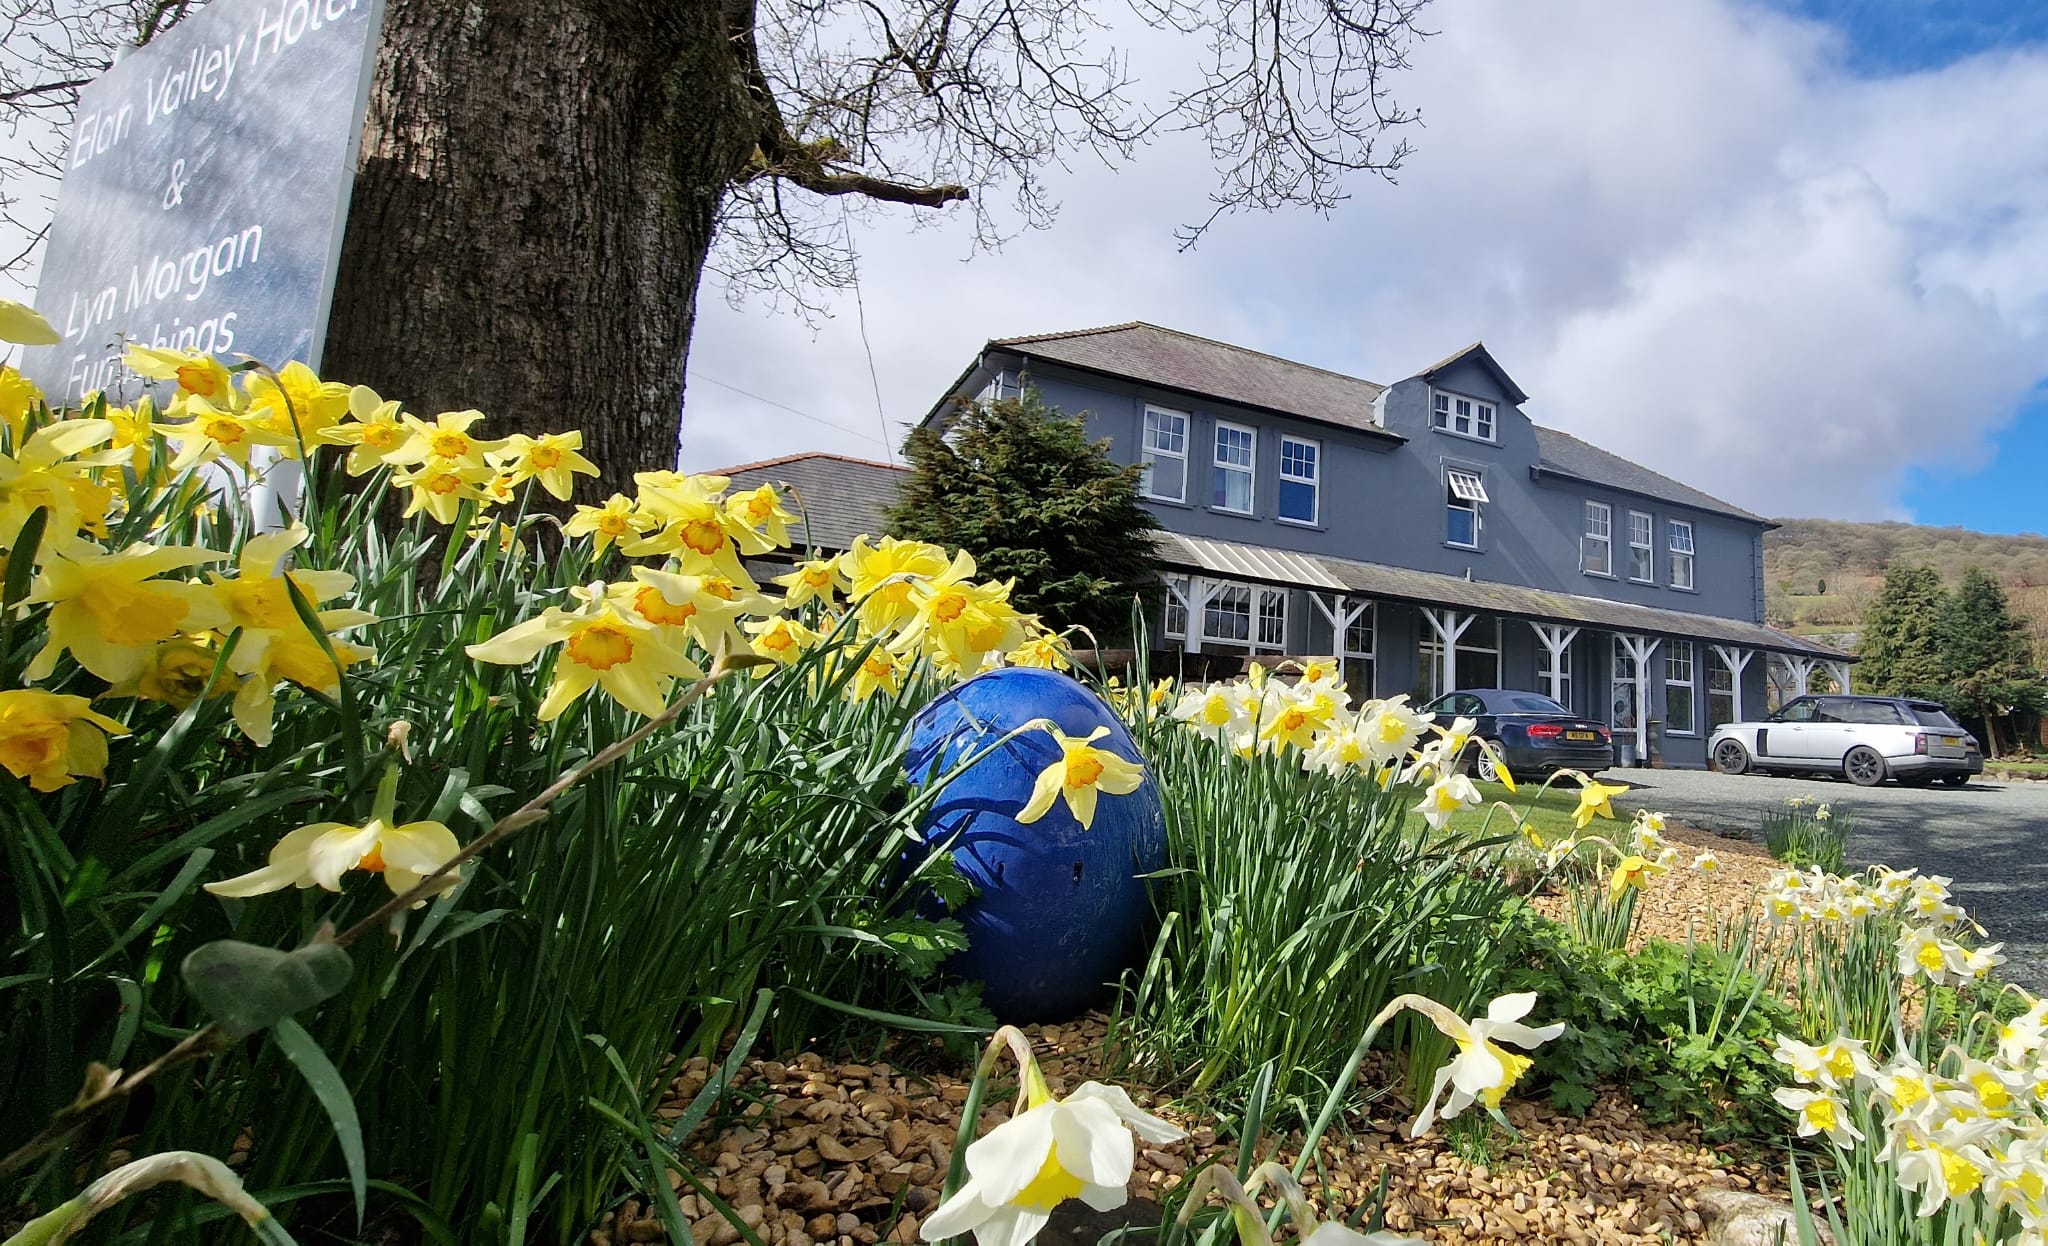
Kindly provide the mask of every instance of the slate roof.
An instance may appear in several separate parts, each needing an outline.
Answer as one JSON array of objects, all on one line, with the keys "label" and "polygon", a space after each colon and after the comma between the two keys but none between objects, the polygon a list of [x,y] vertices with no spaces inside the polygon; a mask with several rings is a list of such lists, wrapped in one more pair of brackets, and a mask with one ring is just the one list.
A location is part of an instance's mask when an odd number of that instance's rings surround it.
[{"label": "slate roof", "polygon": [[1304,418],[1399,440],[1373,421],[1372,404],[1386,386],[1141,321],[1076,331],[992,340],[986,350],[1000,350],[1110,376],[1126,378],[1257,409]]},{"label": "slate roof", "polygon": [[1353,593],[1382,600],[1458,608],[1537,621],[1683,638],[1817,658],[1854,661],[1853,655],[1820,643],[1746,621],[1684,612],[1362,562],[1206,539],[1168,532],[1157,537],[1161,560],[1169,566],[1289,587]]},{"label": "slate roof", "polygon": [[1535,470],[1540,475],[1554,475],[1601,485],[1622,491],[1775,527],[1770,521],[1558,430],[1537,425],[1540,458]]},{"label": "slate roof", "polygon": [[750,489],[765,483],[789,490],[791,507],[803,522],[791,526],[792,542],[838,552],[849,548],[856,535],[880,535],[884,528],[883,511],[896,501],[901,481],[909,469],[874,461],[827,453],[802,453],[720,469],[711,474],[729,476],[735,489]]},{"label": "slate roof", "polygon": [[[1142,321],[1093,328],[990,340],[982,353],[998,350],[1097,374],[1131,380],[1342,427],[1393,440],[1404,440],[1373,422],[1371,405],[1387,386]],[[1566,478],[1757,523],[1770,521],[1561,431],[1537,426],[1540,457],[1536,473]],[[1522,392],[1481,343],[1474,342],[1415,375],[1425,379],[1475,355],[1518,395]],[[973,366],[933,408],[927,420],[945,411]]]}]

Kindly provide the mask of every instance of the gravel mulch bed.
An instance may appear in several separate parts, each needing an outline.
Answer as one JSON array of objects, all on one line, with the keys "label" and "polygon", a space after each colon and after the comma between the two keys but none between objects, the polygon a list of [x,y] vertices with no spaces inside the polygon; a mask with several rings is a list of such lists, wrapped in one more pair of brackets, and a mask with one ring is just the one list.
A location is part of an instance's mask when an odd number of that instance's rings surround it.
[{"label": "gravel mulch bed", "polygon": [[[1717,926],[1737,921],[1753,904],[1755,890],[1780,866],[1761,841],[1736,839],[1673,824],[1669,823],[1663,837],[1681,850],[1678,860],[1668,873],[1654,877],[1649,888],[1638,896],[1631,947],[1638,947],[1652,937],[1683,944],[1689,937],[1710,940]],[[1564,919],[1569,902],[1560,892],[1535,898],[1536,908],[1554,919]],[[1626,836],[1626,823],[1596,823],[1587,831],[1609,837]],[[1712,852],[1720,864],[1709,874],[1693,869],[1691,863],[1701,852]]]},{"label": "gravel mulch bed", "polygon": [[[1775,1191],[1770,1169],[1701,1144],[1689,1128],[1648,1125],[1622,1097],[1608,1097],[1581,1119],[1526,1101],[1504,1107],[1521,1137],[1492,1133],[1487,1164],[1457,1155],[1442,1130],[1414,1143],[1402,1136],[1412,1110],[1395,1092],[1382,1099],[1352,1134],[1324,1139],[1321,1180],[1311,1168],[1310,1190],[1345,1214],[1371,1198],[1384,1167],[1389,1180],[1388,1227],[1444,1243],[1652,1243],[1700,1241],[1711,1191]],[[715,1177],[717,1193],[767,1242],[787,1246],[869,1246],[916,1241],[918,1225],[937,1203],[968,1085],[956,1074],[908,1072],[885,1063],[834,1063],[807,1051],[791,1061],[751,1060],[736,1079],[749,1103],[735,1118],[701,1129],[692,1151]],[[1208,1119],[1179,1113],[1141,1086],[1119,1079],[1137,1100],[1190,1129],[1188,1142],[1140,1152],[1131,1192],[1155,1200],[1208,1154],[1236,1154],[1236,1140],[1219,1140]],[[1099,1016],[1070,1025],[1027,1028],[1051,1086],[1059,1094],[1102,1074],[1105,1025]],[[669,1240],[652,1210],[630,1203],[591,1236],[592,1246]],[[733,1246],[741,1234],[675,1176],[696,1246]],[[704,1085],[711,1066],[696,1059],[674,1083],[659,1116],[674,1121]],[[1377,1055],[1364,1072],[1368,1086],[1394,1085],[1392,1061]],[[1008,1102],[984,1110],[983,1131],[1007,1118]],[[1290,1162],[1297,1152],[1282,1145],[1281,1158]]]}]

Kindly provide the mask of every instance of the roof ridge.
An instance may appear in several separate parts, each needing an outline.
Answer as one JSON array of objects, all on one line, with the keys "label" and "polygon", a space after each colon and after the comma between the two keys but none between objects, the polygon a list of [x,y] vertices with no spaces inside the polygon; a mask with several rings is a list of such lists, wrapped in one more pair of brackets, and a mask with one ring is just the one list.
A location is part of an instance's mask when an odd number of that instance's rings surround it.
[{"label": "roof ridge", "polygon": [[701,474],[729,476],[745,471],[758,470],[786,465],[798,461],[814,459],[829,459],[859,465],[880,468],[895,471],[910,471],[900,465],[833,452],[812,451],[794,453],[767,459],[713,469]]},{"label": "roof ridge", "polygon": [[1131,321],[1119,324],[1058,333],[1051,333],[995,340],[991,345],[1012,345],[1089,336],[1133,329],[1148,329],[1212,346],[1220,347],[1242,354],[1255,356],[1291,367],[1316,372],[1342,380],[1371,386],[1381,390],[1388,388],[1385,384],[1347,373],[1176,328],[1143,321]]}]

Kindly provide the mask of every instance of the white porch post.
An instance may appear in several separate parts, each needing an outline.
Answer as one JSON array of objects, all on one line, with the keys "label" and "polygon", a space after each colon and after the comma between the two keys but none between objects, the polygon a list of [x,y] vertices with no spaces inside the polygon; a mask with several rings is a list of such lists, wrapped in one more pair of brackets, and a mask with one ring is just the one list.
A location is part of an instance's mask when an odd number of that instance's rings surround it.
[{"label": "white porch post", "polygon": [[1712,649],[1721,659],[1730,672],[1733,694],[1733,721],[1744,721],[1743,704],[1743,678],[1746,667],[1754,656],[1754,651],[1741,649],[1735,646],[1713,645]]},{"label": "white porch post", "polygon": [[1563,655],[1579,633],[1579,628],[1557,624],[1547,624],[1531,622],[1531,626],[1550,658],[1549,670],[1545,677],[1548,684],[1548,693],[1553,700],[1563,703]]},{"label": "white porch post", "polygon": [[1851,692],[1851,668],[1849,663],[1837,660],[1830,660],[1823,663],[1834,679],[1839,693],[1847,694]]},{"label": "white porch post", "polygon": [[1185,653],[1200,654],[1206,606],[1223,587],[1221,583],[1202,577],[1191,577],[1189,581],[1189,592],[1182,599],[1187,611],[1188,621],[1186,630]]},{"label": "white porch post", "polygon": [[1462,615],[1450,608],[1440,609],[1425,607],[1421,612],[1440,642],[1441,654],[1439,664],[1439,696],[1456,689],[1456,643],[1476,619],[1476,615]]},{"label": "white porch post", "polygon": [[1811,676],[1814,669],[1814,660],[1802,657],[1787,656],[1785,662],[1793,682],[1792,696],[1796,697],[1808,695]]},{"label": "white porch post", "polygon": [[1616,633],[1616,638],[1627,651],[1634,665],[1635,728],[1637,765],[1648,764],[1647,730],[1649,659],[1661,642],[1657,638],[1627,633]]}]

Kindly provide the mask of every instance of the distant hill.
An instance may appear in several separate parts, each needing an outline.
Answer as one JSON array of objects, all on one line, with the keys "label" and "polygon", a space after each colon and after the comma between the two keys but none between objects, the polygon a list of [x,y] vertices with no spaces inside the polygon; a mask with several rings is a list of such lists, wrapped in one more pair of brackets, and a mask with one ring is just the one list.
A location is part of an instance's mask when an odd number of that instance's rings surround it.
[{"label": "distant hill", "polygon": [[2033,631],[2037,656],[2048,658],[2048,537],[2036,535],[2000,536],[1951,527],[1931,527],[1892,522],[1864,523],[1817,519],[1781,519],[1779,528],[1764,535],[1767,616],[1773,624],[1802,633],[1854,631],[1888,568],[1895,562],[1933,566],[1951,586],[1969,566],[1979,566],[2001,582]]}]

